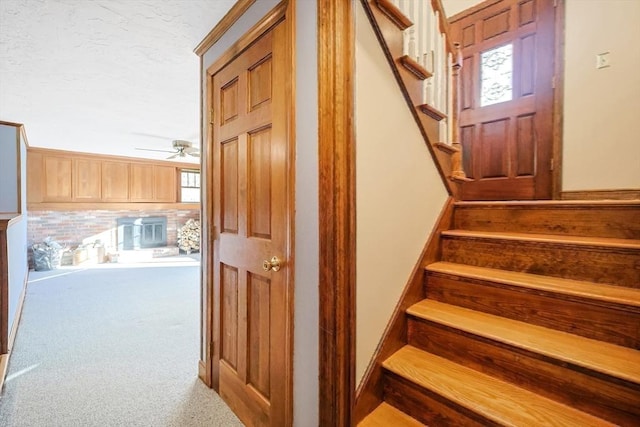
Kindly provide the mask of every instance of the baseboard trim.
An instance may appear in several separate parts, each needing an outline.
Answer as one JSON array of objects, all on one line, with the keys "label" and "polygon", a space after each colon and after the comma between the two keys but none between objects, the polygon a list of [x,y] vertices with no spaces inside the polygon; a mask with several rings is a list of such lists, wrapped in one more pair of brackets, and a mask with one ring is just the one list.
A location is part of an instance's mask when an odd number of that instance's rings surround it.
[{"label": "baseboard trim", "polygon": [[206,365],[201,359],[198,364],[198,376],[207,387],[212,388],[210,382],[210,378],[208,378],[207,372]]},{"label": "baseboard trim", "polygon": [[572,191],[562,191],[559,197],[563,200],[640,200],[640,189],[613,189],[611,190],[594,190]]},{"label": "baseboard trim", "polygon": [[0,394],[2,390],[8,368],[8,364],[17,333],[18,327],[21,319],[22,311],[25,299],[29,273],[28,269],[23,280],[23,284],[11,330],[8,337],[8,341],[7,345],[8,349],[8,353],[0,355]]},{"label": "baseboard trim", "polygon": [[25,299],[29,273],[27,269],[27,273],[25,275],[21,292],[18,302],[18,304],[15,315],[11,330],[9,334],[8,341],[8,353],[10,354],[13,347],[18,328],[20,322]]}]

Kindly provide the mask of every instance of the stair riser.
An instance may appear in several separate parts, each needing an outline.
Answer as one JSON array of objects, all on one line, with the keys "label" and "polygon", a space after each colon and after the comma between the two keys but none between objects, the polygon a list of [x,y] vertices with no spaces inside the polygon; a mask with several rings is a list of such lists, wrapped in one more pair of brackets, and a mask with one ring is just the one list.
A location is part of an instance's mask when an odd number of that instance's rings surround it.
[{"label": "stair riser", "polygon": [[452,361],[514,384],[581,410],[622,425],[633,425],[640,420],[640,385],[629,384],[600,374],[566,366],[562,362],[550,360],[544,356],[514,348],[430,322],[411,318],[408,327],[409,344]]},{"label": "stair riser", "polygon": [[428,391],[386,370],[384,378],[384,401],[390,404],[423,423],[430,426],[467,426],[471,427],[494,426],[499,425],[476,415],[458,405]]},{"label": "stair riser", "polygon": [[472,231],[486,231],[532,233],[619,238],[640,239],[640,207],[600,207],[596,205],[586,206],[556,207],[525,207],[521,206],[513,207],[456,207],[454,214],[454,228]]},{"label": "stair riser", "polygon": [[427,298],[442,302],[521,321],[631,348],[640,349],[640,311],[623,310],[618,306],[604,302],[597,305],[578,299],[571,299],[566,296],[537,292],[516,287],[511,287],[500,284],[431,272],[427,272],[426,281],[426,290]]},{"label": "stair riser", "polygon": [[443,236],[443,261],[500,269],[610,284],[636,288],[640,288],[640,250],[603,248],[558,243],[524,242],[526,241]]}]

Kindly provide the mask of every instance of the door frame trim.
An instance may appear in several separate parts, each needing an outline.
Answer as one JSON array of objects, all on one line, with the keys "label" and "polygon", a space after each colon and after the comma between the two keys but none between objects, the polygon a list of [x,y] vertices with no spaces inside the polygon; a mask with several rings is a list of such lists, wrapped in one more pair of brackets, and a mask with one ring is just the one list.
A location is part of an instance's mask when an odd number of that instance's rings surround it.
[{"label": "door frame trim", "polygon": [[287,138],[287,152],[288,172],[286,217],[287,227],[286,255],[288,262],[287,289],[288,313],[285,326],[287,339],[287,348],[283,350],[287,375],[286,389],[281,391],[284,395],[286,425],[292,425],[293,411],[293,346],[294,292],[294,265],[293,261],[295,229],[294,219],[295,169],[295,85],[293,81],[295,74],[295,0],[283,0],[261,19],[225,51],[206,71],[203,94],[202,117],[203,130],[206,125],[206,136],[203,140],[201,173],[203,186],[201,184],[202,206],[201,218],[202,228],[201,244],[202,262],[202,313],[202,342],[201,357],[205,358],[199,362],[199,377],[210,387],[219,392],[219,369],[216,362],[220,359],[220,349],[215,340],[216,329],[214,324],[215,312],[213,281],[214,242],[219,231],[209,227],[207,219],[213,212],[213,198],[208,196],[209,190],[213,188],[213,152],[210,148],[213,143],[212,120],[212,79],[215,74],[250,46],[265,33],[284,20],[287,43],[285,50],[288,74],[284,79],[290,82],[285,93],[285,102]]},{"label": "door frame trim", "polygon": [[354,26],[354,0],[318,0],[318,116],[319,178],[319,426],[351,426],[355,399],[355,315],[356,255],[355,232],[356,228],[355,183],[355,143],[353,118],[354,110],[354,51],[355,47]]}]

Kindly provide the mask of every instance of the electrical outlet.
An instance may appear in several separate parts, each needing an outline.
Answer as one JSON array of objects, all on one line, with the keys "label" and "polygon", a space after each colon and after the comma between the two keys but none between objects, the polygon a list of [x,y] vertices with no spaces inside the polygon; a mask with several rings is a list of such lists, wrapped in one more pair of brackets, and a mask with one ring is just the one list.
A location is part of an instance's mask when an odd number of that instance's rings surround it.
[{"label": "electrical outlet", "polygon": [[599,69],[609,67],[611,66],[610,61],[610,52],[605,52],[596,55],[596,68]]}]

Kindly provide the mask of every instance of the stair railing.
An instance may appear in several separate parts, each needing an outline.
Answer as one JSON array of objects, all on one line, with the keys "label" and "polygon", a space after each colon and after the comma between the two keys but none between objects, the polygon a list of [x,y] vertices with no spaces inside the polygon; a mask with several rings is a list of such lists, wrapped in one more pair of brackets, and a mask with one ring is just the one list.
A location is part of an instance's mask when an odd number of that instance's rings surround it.
[{"label": "stair railing", "polygon": [[437,149],[450,155],[450,163],[444,167],[439,165],[448,178],[458,182],[466,180],[462,165],[458,126],[459,109],[458,105],[459,75],[462,64],[459,45],[452,42],[449,33],[448,24],[441,0],[369,0],[367,3],[381,11],[388,18],[402,31],[402,56],[398,61],[421,81],[421,90],[417,96],[408,88],[409,95],[416,108],[437,122],[437,127],[425,126],[431,144]]}]

